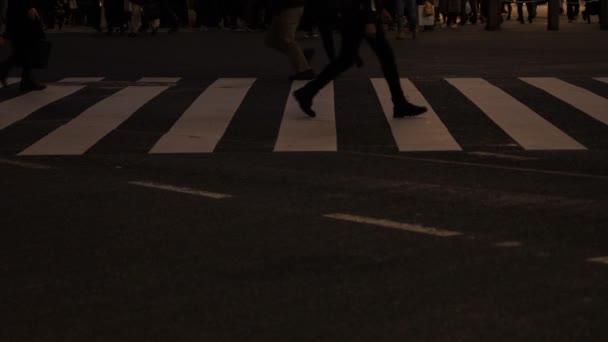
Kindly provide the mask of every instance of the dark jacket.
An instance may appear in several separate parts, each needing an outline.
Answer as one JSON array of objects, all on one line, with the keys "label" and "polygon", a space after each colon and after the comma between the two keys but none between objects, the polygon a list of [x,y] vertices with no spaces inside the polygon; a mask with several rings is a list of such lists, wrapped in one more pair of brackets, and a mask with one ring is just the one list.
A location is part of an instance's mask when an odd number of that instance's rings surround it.
[{"label": "dark jacket", "polygon": [[5,37],[17,44],[25,43],[29,41],[33,41],[44,37],[42,23],[38,20],[33,20],[28,17],[28,12],[31,8],[35,8],[35,4],[33,0],[8,0],[8,4],[6,18],[6,28]]}]

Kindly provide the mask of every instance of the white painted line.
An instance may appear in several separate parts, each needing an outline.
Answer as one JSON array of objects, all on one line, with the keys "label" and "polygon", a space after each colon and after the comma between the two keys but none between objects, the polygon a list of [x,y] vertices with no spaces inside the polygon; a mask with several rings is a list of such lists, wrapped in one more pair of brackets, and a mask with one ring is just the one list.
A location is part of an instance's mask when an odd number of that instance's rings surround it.
[{"label": "white painted line", "polygon": [[463,235],[460,232],[444,230],[412,224],[402,223],[383,219],[379,219],[359,216],[339,213],[329,214],[323,215],[324,217],[338,220],[371,225],[378,226],[406,231],[416,233],[436,236],[441,237],[449,237]]},{"label": "white painted line", "polygon": [[601,82],[608,83],[608,77],[601,77],[597,78],[593,78],[596,80]]},{"label": "white painted line", "polygon": [[582,111],[605,124],[608,124],[608,99],[605,98],[583,88],[572,85],[556,78],[520,78],[524,81],[542,90]]},{"label": "white painted line", "polygon": [[71,78],[65,78],[57,82],[60,83],[94,83],[102,81],[105,77],[75,77]]},{"label": "white painted line", "polygon": [[510,155],[506,154],[493,153],[489,152],[484,152],[480,151],[478,152],[470,152],[467,154],[483,157],[492,157],[501,159],[505,159],[518,161],[522,161],[537,160],[538,158],[527,157]]},{"label": "white painted line", "polygon": [[179,193],[186,194],[214,199],[224,199],[233,197],[232,195],[226,194],[203,191],[189,188],[179,187],[174,186],[170,185],[166,185],[150,182],[133,181],[128,184],[144,187],[161,190]]},{"label": "white painted line", "polygon": [[506,242],[502,242],[496,243],[494,245],[495,247],[506,248],[512,248],[521,247],[522,245],[522,243],[518,241],[504,241]]},{"label": "white painted line", "polygon": [[587,259],[587,261],[597,263],[607,264],[608,266],[608,256],[603,256],[605,257],[601,257],[591,258]]},{"label": "white painted line", "polygon": [[345,153],[382,158],[406,160],[432,163],[439,164],[462,166],[485,168],[492,169],[513,171],[535,173],[556,176],[560,176],[581,178],[601,180],[608,181],[608,176],[578,173],[572,172],[550,170],[518,167],[511,167],[500,165],[465,162],[453,161],[437,159],[409,157],[400,155],[392,155],[350,151],[346,151]]},{"label": "white painted line", "polygon": [[371,81],[392,131],[399,151],[458,151],[462,150],[459,145],[434,111],[428,102],[412,82],[406,79],[401,79],[401,84],[410,101],[415,104],[427,106],[428,112],[416,117],[395,119],[393,117],[393,107],[389,87],[384,79],[374,78]]},{"label": "white painted line", "polygon": [[0,164],[15,166],[24,168],[45,170],[50,169],[51,169],[51,167],[44,165],[34,163],[24,162],[15,161],[15,160],[0,159]]},{"label": "white painted line", "polygon": [[277,140],[274,147],[274,152],[333,152],[337,151],[337,141],[333,82],[330,83],[317,94],[314,99],[314,108],[316,112],[316,118],[308,117],[300,108],[297,102],[292,95],[293,91],[297,90],[305,85],[307,81],[296,81],[292,84],[292,88],[286,104]]},{"label": "white painted line", "polygon": [[155,145],[151,150],[150,154],[171,153],[208,153],[213,152],[216,146],[228,127],[234,115],[256,79],[219,79],[210,86],[198,97],[173,126]]},{"label": "white painted line", "polygon": [[21,79],[22,78],[10,77],[6,79],[7,83],[8,86],[9,84],[9,86],[13,84],[20,83]]},{"label": "white painted line", "polygon": [[524,148],[528,150],[586,150],[586,148],[547,121],[529,108],[499,88],[480,78],[450,78],[446,80],[466,96],[502,129]]},{"label": "white painted line", "polygon": [[145,77],[147,78],[142,78],[136,82],[141,83],[176,83],[178,82],[182,79],[180,78],[158,77],[154,78],[155,77]]},{"label": "white painted line", "polygon": [[50,104],[60,99],[70,95],[83,88],[83,86],[57,86],[49,85],[44,91],[34,91],[0,103],[0,130],[16,122],[25,118],[34,112],[45,106]]},{"label": "white painted line", "polygon": [[101,101],[89,108],[67,124],[62,126],[20,153],[19,155],[79,155],[84,153],[96,143],[130,117],[135,111],[168,88],[167,86],[135,87],[126,88]]}]

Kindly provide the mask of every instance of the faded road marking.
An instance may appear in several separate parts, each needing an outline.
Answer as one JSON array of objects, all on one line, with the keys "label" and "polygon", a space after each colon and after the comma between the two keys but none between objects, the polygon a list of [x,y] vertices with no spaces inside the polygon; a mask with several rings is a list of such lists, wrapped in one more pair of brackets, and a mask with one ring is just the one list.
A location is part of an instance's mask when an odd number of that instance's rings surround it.
[{"label": "faded road marking", "polygon": [[605,257],[601,257],[591,258],[587,259],[587,261],[597,263],[607,264],[608,266],[608,256],[603,256]]},{"label": "faded road marking", "polygon": [[223,199],[233,197],[232,195],[226,194],[203,191],[189,188],[179,187],[150,182],[133,181],[128,184],[144,187],[161,190],[179,193],[186,194],[214,199]]},{"label": "faded road marking", "polygon": [[522,245],[522,243],[518,241],[506,241],[502,242],[496,243],[494,245],[495,247],[506,248],[510,248],[521,247]]},{"label": "faded road marking", "polygon": [[37,169],[44,170],[51,169],[51,167],[44,165],[33,163],[25,162],[21,162],[13,160],[4,159],[0,159],[0,164],[8,165],[26,168],[33,169]]},{"label": "faded road marking", "polygon": [[483,157],[492,157],[502,159],[514,160],[518,161],[537,160],[537,158],[528,157],[503,154],[487,152],[483,152],[479,151],[480,152],[470,152],[467,154]]},{"label": "faded road marking", "polygon": [[459,232],[443,230],[431,227],[426,227],[414,224],[403,223],[382,219],[372,218],[352,215],[339,213],[335,213],[333,214],[329,214],[323,215],[324,217],[339,220],[357,223],[366,224],[401,230],[416,233],[444,237],[449,237],[463,235]]},{"label": "faded road marking", "polygon": [[475,167],[493,169],[513,171],[533,173],[549,175],[594,179],[608,181],[608,176],[597,175],[563,171],[516,167],[511,167],[493,164],[488,164],[467,162],[453,161],[438,159],[427,158],[409,157],[402,155],[395,155],[349,151],[348,151],[343,152],[348,154],[385,158],[394,159],[414,161],[450,165]]}]

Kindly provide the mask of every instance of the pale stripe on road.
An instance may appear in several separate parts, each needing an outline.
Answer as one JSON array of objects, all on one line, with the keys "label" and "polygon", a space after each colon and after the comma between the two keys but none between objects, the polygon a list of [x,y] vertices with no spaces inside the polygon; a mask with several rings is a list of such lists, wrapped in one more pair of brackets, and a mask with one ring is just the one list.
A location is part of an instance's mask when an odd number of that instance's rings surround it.
[{"label": "pale stripe on road", "polygon": [[583,88],[576,86],[555,78],[520,78],[524,81],[542,90],[580,110],[605,124],[608,124],[608,99],[605,98]]},{"label": "pale stripe on road", "polygon": [[189,188],[172,186],[173,185],[168,185],[151,182],[131,181],[129,184],[138,186],[143,187],[172,192],[191,195],[208,198],[215,199],[224,199],[232,197],[232,195],[212,192],[203,191]]},{"label": "pale stripe on road", "polygon": [[20,155],[79,155],[84,153],[97,142],[121,124],[142,106],[167,89],[167,86],[139,87],[135,86],[125,88],[91,107],[70,122],[54,131],[19,154]]},{"label": "pale stripe on road", "polygon": [[27,117],[28,116],[39,109],[74,93],[85,87],[82,86],[54,86],[50,85],[44,91],[32,91],[12,99],[0,103],[0,129],[3,129],[12,124]]},{"label": "pale stripe on road", "polygon": [[511,155],[488,152],[476,151],[478,152],[470,152],[467,154],[483,157],[491,157],[501,159],[520,161],[536,160],[539,158],[536,158],[520,156]]},{"label": "pale stripe on road", "polygon": [[518,241],[506,241],[502,242],[496,243],[494,245],[495,247],[504,248],[512,248],[521,247],[522,245],[522,243]]},{"label": "pale stripe on road", "polygon": [[175,83],[179,82],[182,78],[164,77],[146,77],[136,81],[139,83]]},{"label": "pale stripe on road", "polygon": [[61,83],[93,83],[102,81],[105,77],[71,77],[69,78],[64,78],[57,82]]},{"label": "pale stripe on road", "polygon": [[564,133],[526,106],[499,88],[480,78],[448,78],[447,81],[455,87],[467,97],[501,128],[525,149],[530,150],[585,150],[585,147]]},{"label": "pale stripe on road", "polygon": [[608,256],[605,256],[603,257],[589,258],[588,261],[590,262],[606,264],[608,265]]},{"label": "pale stripe on road", "polygon": [[601,82],[608,83],[608,77],[602,77],[598,78],[593,78],[596,80]]},{"label": "pale stripe on road", "polygon": [[333,152],[337,151],[337,141],[333,83],[330,83],[315,96],[313,109],[316,111],[316,117],[312,118],[306,115],[300,108],[297,102],[292,95],[293,91],[297,90],[305,85],[307,81],[295,81],[292,86],[290,94],[286,104],[277,140],[274,149],[275,152]]},{"label": "pale stripe on road", "polygon": [[323,215],[324,217],[338,220],[371,225],[401,230],[416,233],[436,236],[441,237],[449,237],[463,235],[460,232],[444,230],[430,227],[426,227],[414,224],[403,223],[382,219],[372,218],[340,213],[336,213],[334,214],[329,214]]},{"label": "pale stripe on road", "polygon": [[27,162],[23,162],[12,160],[4,159],[0,159],[0,164],[15,166],[24,168],[33,169],[38,169],[42,170],[51,169],[51,167],[45,165],[34,163]]},{"label": "pale stripe on road", "polygon": [[10,77],[6,79],[7,83],[8,86],[9,84],[9,86],[13,84],[19,83],[21,80],[21,78],[11,77]]},{"label": "pale stripe on road", "polygon": [[461,148],[426,100],[412,82],[406,79],[401,79],[401,84],[410,101],[415,104],[427,106],[429,110],[425,113],[419,116],[414,117],[393,119],[393,107],[389,87],[384,79],[375,78],[371,80],[381,104],[386,117],[393,133],[393,136],[398,147],[399,151],[460,151]]},{"label": "pale stripe on road", "polygon": [[213,152],[217,144],[225,132],[233,117],[255,80],[250,78],[238,79],[219,79],[210,86],[198,97],[173,126],[155,145],[151,150],[151,154],[170,153],[208,153]]}]

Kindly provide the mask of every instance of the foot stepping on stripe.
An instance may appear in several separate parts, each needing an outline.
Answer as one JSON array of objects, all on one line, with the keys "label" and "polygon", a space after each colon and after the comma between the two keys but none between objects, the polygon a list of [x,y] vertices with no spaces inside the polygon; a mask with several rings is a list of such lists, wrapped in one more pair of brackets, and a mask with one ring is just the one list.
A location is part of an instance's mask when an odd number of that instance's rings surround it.
[{"label": "foot stepping on stripe", "polygon": [[274,149],[275,152],[333,152],[337,151],[337,140],[333,82],[329,84],[321,90],[314,99],[313,107],[316,112],[316,117],[312,118],[306,115],[300,108],[297,102],[292,95],[294,91],[305,85],[307,81],[295,81],[292,86],[290,94],[286,105],[277,140]]},{"label": "foot stepping on stripe", "polygon": [[428,111],[420,116],[396,119],[393,118],[393,107],[389,87],[385,80],[376,78],[371,80],[388,122],[390,126],[399,151],[460,151],[462,149],[453,137],[429,104],[412,82],[406,79],[401,79],[401,85],[410,102],[419,105],[423,105],[427,107]]}]

